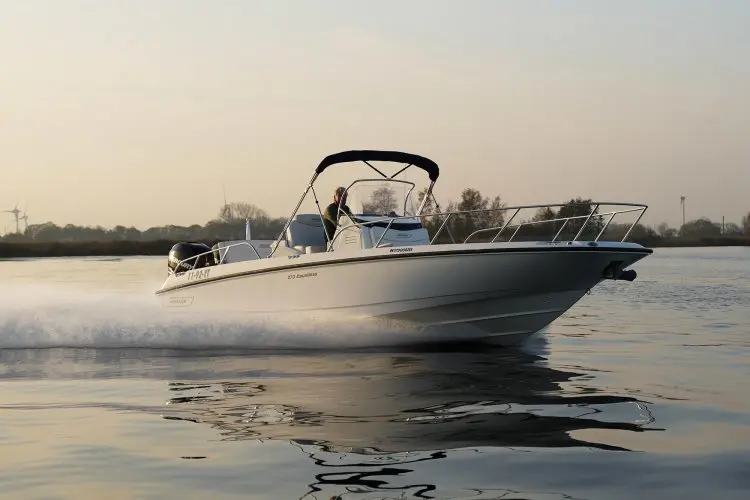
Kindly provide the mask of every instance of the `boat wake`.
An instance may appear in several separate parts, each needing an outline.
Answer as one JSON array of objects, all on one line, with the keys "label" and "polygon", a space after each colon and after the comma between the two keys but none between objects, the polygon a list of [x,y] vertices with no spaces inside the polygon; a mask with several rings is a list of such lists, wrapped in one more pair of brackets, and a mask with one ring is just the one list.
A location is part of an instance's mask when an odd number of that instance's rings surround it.
[{"label": "boat wake", "polygon": [[61,284],[57,285],[24,285],[0,286],[0,348],[41,348],[64,347],[89,348],[163,348],[186,349],[227,348],[252,349],[303,349],[354,348],[398,344],[404,344],[404,332],[410,330],[408,326],[365,319],[359,320],[298,314],[294,316],[259,314],[236,319],[227,319],[218,313],[196,316],[176,315],[160,306],[151,293],[88,290]]}]

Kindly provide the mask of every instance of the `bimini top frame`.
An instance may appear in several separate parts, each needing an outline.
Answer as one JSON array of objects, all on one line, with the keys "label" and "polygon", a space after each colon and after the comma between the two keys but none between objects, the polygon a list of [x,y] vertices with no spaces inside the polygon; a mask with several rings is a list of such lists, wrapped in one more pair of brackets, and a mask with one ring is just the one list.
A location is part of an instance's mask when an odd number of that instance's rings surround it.
[{"label": "bimini top frame", "polygon": [[[350,150],[333,154],[326,157],[320,162],[298,202],[272,246],[272,250],[268,258],[271,258],[308,193],[312,191],[322,224],[323,216],[317,195],[313,187],[316,178],[329,167],[336,164],[360,161],[364,163],[384,178],[392,180],[413,165],[427,172],[430,182],[427,191],[415,215],[420,215],[427,201],[431,196],[436,204],[436,200],[432,194],[433,187],[439,176],[439,167],[434,161],[422,156],[406,152],[382,150]],[[388,176],[372,165],[370,161],[381,161],[399,163],[406,163],[404,167],[392,175]]]}]

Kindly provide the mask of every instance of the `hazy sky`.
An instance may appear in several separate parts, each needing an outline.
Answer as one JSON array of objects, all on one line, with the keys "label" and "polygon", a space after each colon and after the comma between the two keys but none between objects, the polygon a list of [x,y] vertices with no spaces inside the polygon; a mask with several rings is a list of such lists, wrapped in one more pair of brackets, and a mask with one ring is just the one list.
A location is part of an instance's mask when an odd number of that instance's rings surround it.
[{"label": "hazy sky", "polygon": [[[750,2],[746,0],[575,1],[431,0],[199,1],[195,0],[0,0],[0,210],[28,203],[29,221],[114,226],[206,223],[223,204],[222,182],[230,201],[250,201],[276,216],[288,216],[321,157],[345,149],[401,149],[429,156],[443,168],[435,191],[440,200],[456,199],[463,187],[477,187],[486,196],[500,195],[508,204],[562,202],[577,195],[607,201],[643,202],[651,205],[645,223],[680,223],[679,195],[687,196],[687,219],[703,216],[737,222],[750,208]],[[331,187],[366,171],[342,166],[321,178],[326,202]],[[0,213],[0,228],[14,226],[11,214]]]}]

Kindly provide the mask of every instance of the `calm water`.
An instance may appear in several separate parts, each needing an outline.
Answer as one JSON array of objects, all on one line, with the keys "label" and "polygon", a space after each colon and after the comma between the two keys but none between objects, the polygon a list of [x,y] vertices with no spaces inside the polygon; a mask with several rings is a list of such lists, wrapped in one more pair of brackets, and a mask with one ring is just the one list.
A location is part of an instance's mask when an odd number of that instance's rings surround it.
[{"label": "calm water", "polygon": [[309,345],[329,346],[333,333],[280,320],[224,329],[218,325],[168,324],[158,313],[152,293],[164,277],[166,258],[56,259],[0,262],[0,490],[3,498],[212,498],[314,499],[449,498],[473,499],[518,498],[750,498],[750,248],[662,249],[636,266],[637,282],[601,284],[548,330],[519,349],[466,349],[460,352],[296,350],[278,351],[258,349],[274,340],[303,339]]}]

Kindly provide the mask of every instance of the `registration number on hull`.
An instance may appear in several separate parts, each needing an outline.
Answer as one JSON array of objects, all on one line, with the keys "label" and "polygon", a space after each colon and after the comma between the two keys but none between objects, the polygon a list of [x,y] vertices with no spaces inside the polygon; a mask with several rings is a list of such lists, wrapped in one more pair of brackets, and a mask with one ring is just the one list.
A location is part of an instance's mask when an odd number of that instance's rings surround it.
[{"label": "registration number on hull", "polygon": [[210,268],[204,268],[206,269],[201,269],[189,271],[186,274],[186,281],[194,281],[198,280],[207,279],[210,275]]}]

